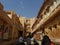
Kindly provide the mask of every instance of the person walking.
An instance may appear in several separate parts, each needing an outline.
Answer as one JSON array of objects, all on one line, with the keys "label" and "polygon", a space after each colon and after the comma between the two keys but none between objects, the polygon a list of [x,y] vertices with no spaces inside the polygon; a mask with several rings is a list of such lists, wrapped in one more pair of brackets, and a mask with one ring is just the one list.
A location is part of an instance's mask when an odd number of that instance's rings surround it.
[{"label": "person walking", "polygon": [[28,36],[26,38],[27,45],[31,45],[31,38],[29,33]]},{"label": "person walking", "polygon": [[19,45],[26,45],[24,43],[24,39],[21,35],[19,38]]},{"label": "person walking", "polygon": [[56,45],[53,43],[52,42],[47,35],[45,35],[42,40],[41,45]]},{"label": "person walking", "polygon": [[35,38],[34,41],[34,45],[39,45],[39,44]]}]

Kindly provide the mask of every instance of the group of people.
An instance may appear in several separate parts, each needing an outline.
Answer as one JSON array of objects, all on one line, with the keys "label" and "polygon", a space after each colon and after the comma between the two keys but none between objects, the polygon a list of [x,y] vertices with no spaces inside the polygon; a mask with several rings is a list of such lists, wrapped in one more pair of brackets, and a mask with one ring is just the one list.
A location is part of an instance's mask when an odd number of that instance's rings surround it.
[{"label": "group of people", "polygon": [[[29,36],[27,36],[25,40],[24,39],[21,35],[19,38],[19,45],[25,45],[25,43],[23,42],[27,42],[27,45],[31,45],[31,37]],[[41,45],[56,45],[53,43],[52,42],[47,35],[45,35],[42,40],[41,43]],[[36,39],[33,40],[34,44],[35,45],[39,45],[39,44],[36,40]]]},{"label": "group of people", "polygon": [[[20,36],[19,39],[19,44],[16,45],[31,45],[31,37],[30,33],[27,37],[26,35],[26,38],[23,38],[23,36]],[[39,45],[37,41],[34,39],[33,40],[34,45]]]}]

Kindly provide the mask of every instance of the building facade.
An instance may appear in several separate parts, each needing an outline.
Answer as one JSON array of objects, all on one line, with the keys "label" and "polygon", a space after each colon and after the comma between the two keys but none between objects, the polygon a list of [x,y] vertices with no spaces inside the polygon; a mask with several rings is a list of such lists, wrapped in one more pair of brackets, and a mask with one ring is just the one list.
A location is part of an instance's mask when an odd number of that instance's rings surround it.
[{"label": "building facade", "polygon": [[10,20],[8,16],[7,17],[7,13],[3,10],[3,6],[0,2],[0,40],[7,39],[11,38],[9,36],[9,32],[12,28],[12,25]]},{"label": "building facade", "polygon": [[9,40],[18,38],[20,29],[23,29],[22,26],[21,22],[20,24],[19,16],[17,16],[17,14],[13,11],[6,11],[2,9],[4,8],[2,4],[0,2],[0,40]]},{"label": "building facade", "polygon": [[[57,36],[57,33],[59,33],[58,31],[60,31],[56,29],[58,29],[58,26],[57,26],[60,22],[59,20],[60,14],[59,10],[60,12],[60,0],[51,0],[53,1],[48,0],[44,0],[44,2],[37,16],[37,18],[35,22],[32,27],[33,30],[32,33],[36,32],[34,33],[36,33],[38,29],[41,30],[42,30],[43,35],[47,35],[52,39],[60,39],[56,37],[60,37],[60,36]],[[54,30],[54,31],[53,32],[53,30]],[[58,34],[58,35],[59,35],[60,34]]]}]

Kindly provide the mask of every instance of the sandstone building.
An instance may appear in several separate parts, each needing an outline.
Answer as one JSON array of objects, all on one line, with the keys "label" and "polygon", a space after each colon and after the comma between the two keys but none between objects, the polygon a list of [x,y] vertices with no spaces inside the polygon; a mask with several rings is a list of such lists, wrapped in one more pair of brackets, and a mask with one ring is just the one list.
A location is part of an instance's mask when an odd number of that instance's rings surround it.
[{"label": "sandstone building", "polygon": [[[6,11],[2,8],[4,8],[2,4],[0,2],[0,39],[15,39],[19,37],[21,34],[23,37],[27,37],[25,36],[29,33],[33,34],[35,38],[39,40],[40,38],[41,40],[44,35],[48,35],[50,39],[60,39],[60,33],[59,35],[60,29],[60,0],[44,0],[44,2],[40,10],[39,11],[38,15],[36,15],[38,16],[34,18],[30,18],[30,19],[25,17],[19,16],[18,17],[18,13],[17,15],[14,11]],[[15,34],[16,34],[16,35],[15,36]],[[9,35],[10,35],[10,36],[9,37]]]},{"label": "sandstone building", "polygon": [[32,27],[33,31],[30,33],[35,33],[39,32],[39,31],[43,33],[43,35],[47,35],[52,39],[59,39],[60,37],[59,31],[60,33],[59,29],[60,31],[60,0],[44,0],[44,2],[36,18],[37,18],[35,22]]}]

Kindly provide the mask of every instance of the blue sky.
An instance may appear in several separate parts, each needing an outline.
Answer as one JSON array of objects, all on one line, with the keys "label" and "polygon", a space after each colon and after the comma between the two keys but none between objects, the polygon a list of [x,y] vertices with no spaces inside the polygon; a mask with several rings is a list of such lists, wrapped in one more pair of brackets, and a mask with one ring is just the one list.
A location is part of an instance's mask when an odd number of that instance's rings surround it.
[{"label": "blue sky", "polygon": [[42,4],[43,4],[43,0],[0,0],[0,1],[3,5],[4,6],[4,10],[8,11],[11,10],[15,11],[15,12],[21,16],[26,16],[24,17],[31,18],[36,17],[39,11]]}]

